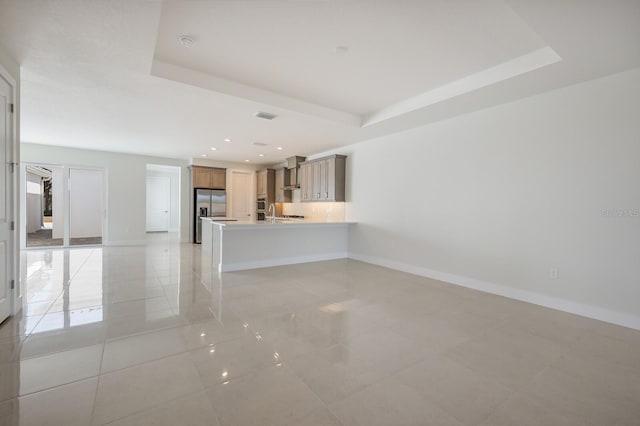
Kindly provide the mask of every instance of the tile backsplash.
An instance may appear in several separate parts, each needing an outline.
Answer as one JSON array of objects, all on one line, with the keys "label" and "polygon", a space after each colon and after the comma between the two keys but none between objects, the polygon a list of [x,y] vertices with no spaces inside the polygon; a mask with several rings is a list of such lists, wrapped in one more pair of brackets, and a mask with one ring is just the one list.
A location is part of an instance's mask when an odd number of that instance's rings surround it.
[{"label": "tile backsplash", "polygon": [[345,203],[341,202],[308,202],[304,203],[300,202],[300,191],[298,190],[293,191],[293,202],[289,203],[282,203],[282,214],[287,215],[300,215],[305,216],[305,219],[323,221],[344,221],[345,217]]}]

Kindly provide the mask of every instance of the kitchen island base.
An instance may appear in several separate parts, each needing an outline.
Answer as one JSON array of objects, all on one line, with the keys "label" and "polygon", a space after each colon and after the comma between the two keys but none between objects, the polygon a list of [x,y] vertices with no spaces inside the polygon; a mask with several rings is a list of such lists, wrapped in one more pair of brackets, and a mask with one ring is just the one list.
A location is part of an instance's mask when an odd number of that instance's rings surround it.
[{"label": "kitchen island base", "polygon": [[303,263],[344,258],[348,258],[348,235],[349,223],[337,222],[325,222],[312,223],[306,222],[270,223],[244,222],[219,223],[211,220],[203,224],[202,254],[213,265],[213,269],[222,272],[228,272],[259,268]]}]

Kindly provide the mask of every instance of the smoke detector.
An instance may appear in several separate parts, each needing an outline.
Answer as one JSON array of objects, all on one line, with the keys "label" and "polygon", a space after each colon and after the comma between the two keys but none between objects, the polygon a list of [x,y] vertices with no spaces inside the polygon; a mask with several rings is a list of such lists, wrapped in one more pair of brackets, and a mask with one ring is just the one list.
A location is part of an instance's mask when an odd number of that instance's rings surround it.
[{"label": "smoke detector", "polygon": [[185,34],[178,36],[178,40],[182,46],[189,48],[192,47],[195,42],[195,40],[193,36]]},{"label": "smoke detector", "polygon": [[264,112],[258,111],[260,112],[256,112],[255,117],[264,119],[268,120],[272,120],[277,117],[275,114]]}]

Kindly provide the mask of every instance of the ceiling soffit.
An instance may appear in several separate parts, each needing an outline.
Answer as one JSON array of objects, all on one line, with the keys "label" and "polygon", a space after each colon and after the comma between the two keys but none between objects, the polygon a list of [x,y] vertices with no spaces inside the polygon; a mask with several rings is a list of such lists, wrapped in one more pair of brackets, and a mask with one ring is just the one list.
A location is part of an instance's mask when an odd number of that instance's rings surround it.
[{"label": "ceiling soffit", "polygon": [[[358,2],[164,2],[161,14],[151,72],[154,76],[353,127],[367,127],[417,111],[424,110],[436,104],[542,68],[560,61],[561,57],[503,2],[485,1],[470,2],[425,2],[407,1],[362,3]],[[180,36],[187,34],[194,44],[186,47],[180,41]],[[334,71],[336,59],[341,61],[338,79]],[[335,48],[346,47],[346,52],[336,53]],[[291,84],[279,84],[283,79]],[[377,98],[371,93],[382,93]]]}]

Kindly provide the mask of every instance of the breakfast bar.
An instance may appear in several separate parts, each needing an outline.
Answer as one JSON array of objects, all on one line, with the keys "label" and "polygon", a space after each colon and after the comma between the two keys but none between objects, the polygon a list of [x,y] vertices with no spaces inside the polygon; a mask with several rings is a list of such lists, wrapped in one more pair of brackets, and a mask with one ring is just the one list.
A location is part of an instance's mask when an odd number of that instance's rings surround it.
[{"label": "breakfast bar", "polygon": [[202,250],[203,260],[210,264],[220,272],[226,272],[335,259],[348,257],[348,233],[351,223],[342,221],[338,222],[290,220],[236,221],[218,221],[214,218],[202,218]]}]

